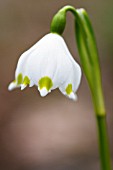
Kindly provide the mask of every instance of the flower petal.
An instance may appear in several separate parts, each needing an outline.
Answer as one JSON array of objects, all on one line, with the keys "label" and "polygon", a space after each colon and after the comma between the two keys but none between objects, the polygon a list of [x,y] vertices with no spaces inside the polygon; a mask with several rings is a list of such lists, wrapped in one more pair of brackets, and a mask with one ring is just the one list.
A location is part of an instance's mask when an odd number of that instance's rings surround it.
[{"label": "flower petal", "polygon": [[25,51],[20,57],[18,61],[17,67],[15,73],[15,78],[17,78],[17,77],[21,72],[23,75],[23,77],[27,66],[27,62],[28,56]]},{"label": "flower petal", "polygon": [[53,83],[51,79],[49,77],[45,76],[46,77],[41,78],[38,83],[38,89],[40,93],[40,94],[43,98],[45,96],[50,92],[53,85]]},{"label": "flower petal", "polygon": [[75,101],[77,101],[78,97],[77,96],[74,92],[71,92],[68,96],[69,98]]},{"label": "flower petal", "polygon": [[48,88],[43,87],[42,89],[38,88],[39,91],[41,96],[44,97],[49,93],[47,89]]},{"label": "flower petal", "polygon": [[29,87],[33,87],[34,85],[34,83],[31,79],[30,82]]},{"label": "flower petal", "polygon": [[75,101],[77,101],[77,95],[73,92],[72,88],[72,84],[68,84],[67,88],[65,90],[65,86],[60,87],[59,90],[66,96],[71,99]]},{"label": "flower petal", "polygon": [[21,86],[17,85],[18,84],[14,81],[10,83],[8,87],[8,90],[11,91],[16,88],[20,87]]},{"label": "flower petal", "polygon": [[27,86],[28,85],[22,84],[21,85],[21,90],[24,90]]}]

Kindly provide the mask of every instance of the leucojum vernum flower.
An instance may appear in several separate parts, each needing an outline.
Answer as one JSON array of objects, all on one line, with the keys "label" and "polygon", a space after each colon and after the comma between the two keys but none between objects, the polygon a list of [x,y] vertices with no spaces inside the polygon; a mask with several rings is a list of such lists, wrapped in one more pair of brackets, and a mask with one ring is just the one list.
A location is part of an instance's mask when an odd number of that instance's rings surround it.
[{"label": "leucojum vernum flower", "polygon": [[51,25],[51,33],[46,35],[32,47],[21,55],[20,59],[19,59],[15,73],[15,80],[9,84],[8,90],[12,90],[18,87],[22,90],[28,86],[31,87],[35,85],[39,91],[41,96],[45,96],[53,90],[57,88],[66,96],[76,101],[77,97],[76,92],[80,84],[81,78],[81,68],[73,58],[69,51],[65,42],[61,35],[64,31],[66,23],[66,14],[69,10],[74,15],[75,19],[75,27],[76,41],[81,63],[83,71],[86,77],[89,86],[91,91],[97,123],[98,130],[99,148],[100,152],[101,168],[103,170],[111,170],[111,164],[109,146],[108,141],[106,119],[106,113],[103,95],[100,67],[98,58],[98,52],[95,38],[92,26],[89,17],[87,13],[84,9],[76,9],[71,6],[66,6],[59,10],[53,18]]},{"label": "leucojum vernum flower", "polygon": [[22,91],[27,85],[32,88],[33,84],[37,86],[41,96],[45,96],[49,93],[54,89],[59,88],[60,91],[71,99],[76,100],[77,98],[76,92],[79,86],[81,79],[81,69],[80,67],[73,58],[69,51],[65,42],[63,38],[59,35],[55,33],[50,33],[46,35],[32,47],[27,51],[22,54],[18,62],[15,74],[15,80],[9,85],[8,89],[11,90],[15,88],[20,87]]}]

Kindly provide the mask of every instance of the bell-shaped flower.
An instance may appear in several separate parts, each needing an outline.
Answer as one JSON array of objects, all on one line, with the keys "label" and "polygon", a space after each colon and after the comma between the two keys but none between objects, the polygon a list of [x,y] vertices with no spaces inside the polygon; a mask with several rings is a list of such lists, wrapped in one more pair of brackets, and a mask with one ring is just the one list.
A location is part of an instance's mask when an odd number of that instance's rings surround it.
[{"label": "bell-shaped flower", "polygon": [[60,35],[53,33],[51,33],[46,35],[32,47],[28,50],[22,54],[18,62],[15,74],[15,80],[9,85],[8,89],[11,90],[15,88],[20,87],[22,91],[28,85],[30,88],[34,85],[38,86],[38,90],[39,90],[41,96],[45,96],[54,89],[59,88],[60,91],[66,96],[74,100],[78,99],[77,98],[76,92],[79,86],[81,79],[81,70],[80,66],[76,63],[69,51],[63,39]]}]

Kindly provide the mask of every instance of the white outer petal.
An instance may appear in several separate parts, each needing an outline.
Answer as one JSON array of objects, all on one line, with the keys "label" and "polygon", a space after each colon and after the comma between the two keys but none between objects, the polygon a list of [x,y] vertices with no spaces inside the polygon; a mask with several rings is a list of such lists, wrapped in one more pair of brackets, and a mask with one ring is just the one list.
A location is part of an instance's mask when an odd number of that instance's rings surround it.
[{"label": "white outer petal", "polygon": [[38,88],[39,91],[41,96],[44,97],[49,93],[46,88],[41,88],[43,89]]},{"label": "white outer petal", "polygon": [[[15,80],[19,74],[22,73],[23,78],[26,76],[28,76],[29,80],[30,78],[30,83],[29,87],[32,87],[34,84],[34,82],[33,82],[28,74],[28,70],[27,72],[28,68],[28,59],[30,56],[29,50],[25,52],[20,56],[17,66],[15,73]],[[21,84],[21,89],[22,91],[25,87],[25,85],[23,84]]]},{"label": "white outer petal", "polygon": [[20,57],[18,61],[17,68],[16,67],[15,77],[16,77],[21,73],[24,75],[26,67],[28,67],[26,65],[28,57],[26,54],[27,53],[23,53]]},{"label": "white outer petal", "polygon": [[27,86],[28,85],[22,84],[21,85],[21,90],[24,90]]},{"label": "white outer petal", "polygon": [[77,101],[78,98],[77,95],[72,92],[72,93],[69,94],[71,95],[68,95],[69,98],[75,101]]},{"label": "white outer petal", "polygon": [[8,87],[8,90],[11,91],[16,88],[21,87],[14,82],[11,82]]},{"label": "white outer petal", "polygon": [[31,56],[33,50],[36,50],[38,45],[38,41],[36,44],[32,46],[29,50],[25,51],[20,57],[18,61],[17,68],[16,69],[15,76],[17,77],[19,73],[22,73],[24,75],[28,74],[26,72],[26,68],[28,68],[27,63],[28,58]]},{"label": "white outer petal", "polygon": [[[74,63],[74,67],[72,64],[72,69],[69,76],[68,76],[66,81],[64,81],[66,82],[62,84],[59,88],[59,89],[63,94],[76,101],[77,99],[77,95],[75,94],[80,84],[81,78],[81,70],[78,64],[76,63]],[[67,96],[66,89],[69,84],[72,84],[72,93],[71,93],[68,95]]]},{"label": "white outer petal", "polygon": [[73,65],[73,69],[72,74],[69,79],[68,81],[72,83],[72,88],[74,93],[77,91],[81,81],[81,76],[82,74],[80,66],[76,63],[74,61]]}]

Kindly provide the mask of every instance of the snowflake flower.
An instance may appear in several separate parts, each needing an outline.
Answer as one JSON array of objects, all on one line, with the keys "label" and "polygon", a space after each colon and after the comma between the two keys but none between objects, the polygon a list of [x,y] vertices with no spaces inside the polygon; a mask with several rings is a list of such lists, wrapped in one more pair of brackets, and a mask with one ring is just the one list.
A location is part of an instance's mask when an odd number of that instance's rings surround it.
[{"label": "snowflake flower", "polygon": [[11,83],[10,84],[8,88],[9,90],[13,90],[15,88],[20,87],[22,91],[26,86],[32,87],[33,85],[37,86],[41,96],[45,96],[53,90],[57,88],[66,96],[74,100],[78,99],[77,98],[76,92],[79,86],[81,79],[81,69],[80,67],[73,58],[69,51],[65,42],[61,36],[57,34],[53,33],[50,33],[46,35],[32,47],[28,50],[22,54],[18,62],[15,74],[15,80]]}]

